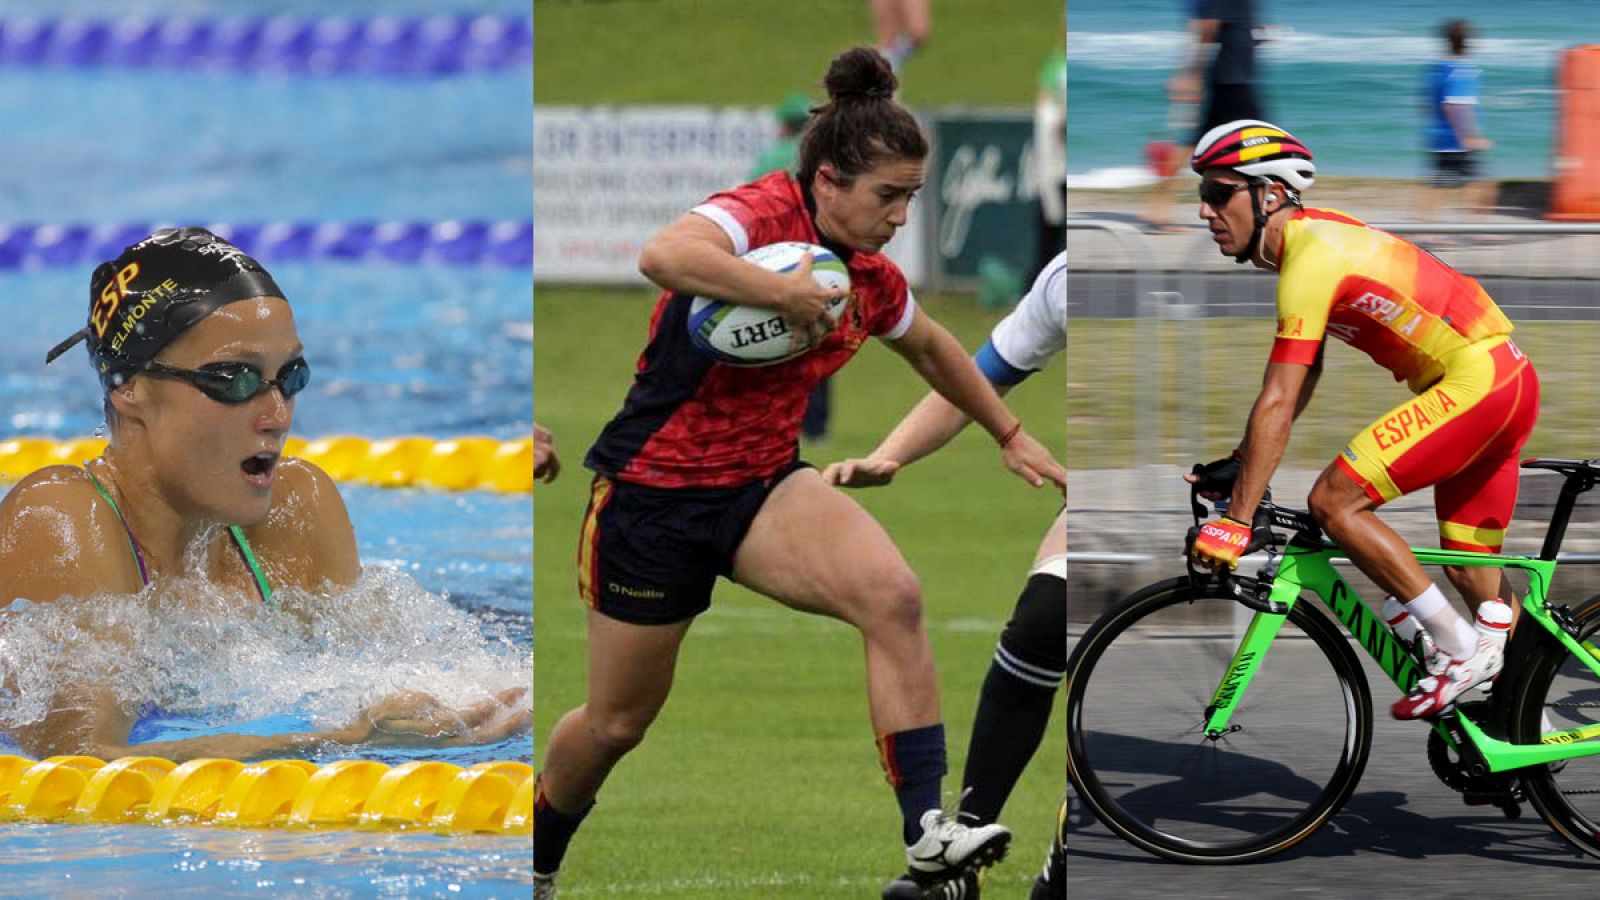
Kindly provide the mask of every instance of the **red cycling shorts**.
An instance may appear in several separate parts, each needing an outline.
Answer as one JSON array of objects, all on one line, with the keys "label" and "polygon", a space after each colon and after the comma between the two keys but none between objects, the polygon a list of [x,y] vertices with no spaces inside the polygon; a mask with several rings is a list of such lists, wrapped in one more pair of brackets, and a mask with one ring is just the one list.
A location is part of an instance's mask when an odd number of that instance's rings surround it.
[{"label": "red cycling shorts", "polygon": [[1498,553],[1516,503],[1521,450],[1536,423],[1539,403],[1539,380],[1530,362],[1508,338],[1500,337],[1486,348],[1481,344],[1456,352],[1447,361],[1447,374],[1418,395],[1384,414],[1352,439],[1335,462],[1379,504],[1433,485],[1442,548]]}]

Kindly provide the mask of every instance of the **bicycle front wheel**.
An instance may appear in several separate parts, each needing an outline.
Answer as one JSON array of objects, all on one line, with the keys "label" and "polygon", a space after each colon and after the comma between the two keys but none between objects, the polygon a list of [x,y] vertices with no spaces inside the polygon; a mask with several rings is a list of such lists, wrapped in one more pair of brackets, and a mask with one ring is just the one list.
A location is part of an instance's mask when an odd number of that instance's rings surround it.
[{"label": "bicycle front wheel", "polygon": [[1280,852],[1310,835],[1336,812],[1353,792],[1368,757],[1372,730],[1371,697],[1359,662],[1340,631],[1306,602],[1296,603],[1236,708],[1226,735],[1204,734],[1207,707],[1231,666],[1250,612],[1214,588],[1197,593],[1185,577],[1150,586],[1120,602],[1092,625],[1075,647],[1067,668],[1068,772],[1083,801],[1105,825],[1136,846],[1163,857],[1191,863],[1242,863]]}]

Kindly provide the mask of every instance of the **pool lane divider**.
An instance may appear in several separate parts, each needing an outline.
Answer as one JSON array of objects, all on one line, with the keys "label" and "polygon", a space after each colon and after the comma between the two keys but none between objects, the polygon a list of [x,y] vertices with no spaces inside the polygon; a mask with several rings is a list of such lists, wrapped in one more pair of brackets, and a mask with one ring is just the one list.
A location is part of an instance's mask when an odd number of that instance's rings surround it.
[{"label": "pool lane divider", "polygon": [[[204,226],[269,266],[306,261],[530,268],[533,255],[533,228],[531,219],[431,221],[263,222],[211,223]],[[118,256],[124,248],[169,223],[150,222],[49,224],[16,222],[0,224],[0,271],[90,266]]]},{"label": "pool lane divider", "polygon": [[[452,490],[483,490],[504,493],[532,493],[534,482],[534,453],[532,436],[505,441],[479,435],[440,439],[412,435],[375,439],[344,435],[310,440],[289,436],[282,455],[306,459],[324,470],[334,481],[384,487],[416,487]],[[104,438],[51,439],[38,436],[0,440],[0,485],[22,478],[37,469],[56,464],[78,465],[101,454],[107,444]]]},{"label": "pool lane divider", "polygon": [[409,78],[430,78],[532,65],[532,18],[518,15],[338,16],[316,17],[283,15],[230,18],[184,17],[19,17],[0,20],[0,66],[16,68],[198,70],[322,76],[358,75]]},{"label": "pool lane divider", "polygon": [[198,759],[179,764],[161,758],[134,756],[108,761],[86,756],[56,756],[40,761],[0,754],[0,822],[36,822],[173,825],[279,829],[415,830],[449,834],[479,833],[530,834],[532,829],[533,768],[519,761],[482,762],[465,768],[448,762],[414,761],[395,766],[368,760],[342,760],[320,765],[301,760],[272,760],[250,763],[227,759]]}]

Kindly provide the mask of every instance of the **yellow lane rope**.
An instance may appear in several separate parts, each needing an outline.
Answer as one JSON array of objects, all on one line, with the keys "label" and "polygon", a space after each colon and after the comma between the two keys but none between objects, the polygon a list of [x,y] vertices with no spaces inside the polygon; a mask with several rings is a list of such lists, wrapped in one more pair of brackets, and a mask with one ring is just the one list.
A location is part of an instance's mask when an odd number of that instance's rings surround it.
[{"label": "yellow lane rope", "polygon": [[[331,436],[313,440],[289,437],[283,455],[304,458],[323,468],[334,480],[386,487],[414,486],[454,490],[486,490],[507,493],[530,493],[533,488],[533,437],[504,441],[475,435],[438,440],[417,435],[372,440],[356,436]],[[0,441],[0,485],[16,480],[37,469],[54,464],[78,464],[99,455],[107,443],[103,438],[58,439],[25,437]]]},{"label": "yellow lane rope", "polygon": [[154,757],[124,757],[108,762],[86,756],[56,756],[40,761],[0,754],[0,821],[214,826],[240,828],[418,830],[442,833],[531,834],[534,773],[530,764],[514,761],[484,762],[465,768],[447,762],[415,761],[393,767],[369,760],[342,760],[321,765],[299,760],[273,760],[249,763],[226,759],[199,759],[180,764]]}]

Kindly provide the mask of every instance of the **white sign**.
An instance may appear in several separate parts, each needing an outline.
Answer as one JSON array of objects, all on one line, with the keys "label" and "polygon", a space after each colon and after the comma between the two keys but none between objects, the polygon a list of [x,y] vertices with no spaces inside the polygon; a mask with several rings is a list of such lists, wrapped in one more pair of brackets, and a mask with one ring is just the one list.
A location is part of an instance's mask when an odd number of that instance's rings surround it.
[{"label": "white sign", "polygon": [[[536,106],[534,112],[534,278],[536,282],[644,283],[636,268],[640,249],[650,236],[713,193],[744,183],[757,158],[777,134],[773,116],[769,109],[685,107],[584,108]],[[919,283],[921,251],[915,202],[911,221],[887,250],[914,284]]]}]

